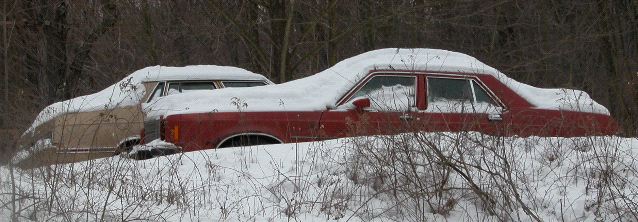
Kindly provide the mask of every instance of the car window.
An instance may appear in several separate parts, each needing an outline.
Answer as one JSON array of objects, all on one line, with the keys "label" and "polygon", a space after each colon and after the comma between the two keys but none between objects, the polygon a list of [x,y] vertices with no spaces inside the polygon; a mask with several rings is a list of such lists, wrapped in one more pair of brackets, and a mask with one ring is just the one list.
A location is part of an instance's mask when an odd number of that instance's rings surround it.
[{"label": "car window", "polygon": [[162,96],[164,89],[164,83],[162,82],[160,82],[156,87],[151,96],[148,100],[148,102],[150,102],[156,100],[160,97]]},{"label": "car window", "polygon": [[222,81],[224,87],[232,88],[233,87],[246,87],[261,86],[266,85],[266,83],[258,81]]},{"label": "car window", "polygon": [[178,93],[182,93],[190,91],[207,90],[211,90],[216,89],[214,82],[170,82],[169,85],[167,95],[170,95]]},{"label": "car window", "polygon": [[171,95],[176,94],[181,92],[179,88],[180,88],[180,84],[177,82],[172,82],[174,83],[170,83],[167,91],[166,95]]},{"label": "car window", "polygon": [[213,82],[182,82],[184,83],[180,83],[180,92],[194,91],[199,90],[212,90],[216,88]]},{"label": "car window", "polygon": [[476,81],[472,81],[474,91],[476,99],[476,103],[486,103],[494,105],[498,104],[487,94],[487,93]]},{"label": "car window", "polygon": [[490,97],[483,87],[473,80],[469,79],[445,78],[427,77],[427,92],[428,110],[439,112],[490,112],[498,107],[497,103]]},{"label": "car window", "polygon": [[465,79],[459,79],[437,78],[428,78],[428,102],[449,101],[460,102],[465,101],[470,102],[473,100],[471,88],[469,80]]},{"label": "car window", "polygon": [[351,97],[351,101],[358,98],[365,97],[369,98],[371,102],[371,108],[381,111],[402,111],[409,110],[410,107],[415,107],[415,83],[416,77],[410,76],[374,76]]}]

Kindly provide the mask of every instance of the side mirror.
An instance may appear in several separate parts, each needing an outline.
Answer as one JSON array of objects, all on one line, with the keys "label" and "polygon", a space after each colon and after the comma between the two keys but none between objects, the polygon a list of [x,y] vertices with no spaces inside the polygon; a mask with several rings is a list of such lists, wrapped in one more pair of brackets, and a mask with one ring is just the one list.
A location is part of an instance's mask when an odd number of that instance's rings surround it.
[{"label": "side mirror", "polygon": [[355,110],[359,112],[361,112],[365,109],[370,107],[371,105],[370,99],[368,98],[361,98],[352,102],[352,103],[355,107]]}]

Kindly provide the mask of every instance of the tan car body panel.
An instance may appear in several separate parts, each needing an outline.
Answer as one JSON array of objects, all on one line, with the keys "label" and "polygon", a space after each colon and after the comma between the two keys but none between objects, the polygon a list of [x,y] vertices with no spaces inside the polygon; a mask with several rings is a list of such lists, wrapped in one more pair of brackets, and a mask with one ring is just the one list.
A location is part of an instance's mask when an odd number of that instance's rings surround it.
[{"label": "tan car body panel", "polygon": [[49,165],[56,164],[70,163],[75,162],[84,161],[101,158],[113,156],[112,153],[86,152],[82,153],[62,153],[58,152],[58,149],[46,149],[39,152],[34,153],[26,159],[15,164],[22,169],[27,169]]},{"label": "tan car body panel", "polygon": [[[31,146],[40,138],[51,138],[53,147],[47,148],[30,156],[27,159],[20,161],[17,166],[24,168],[29,168],[52,164],[76,162],[112,156],[115,155],[119,145],[120,145],[128,139],[138,137],[143,127],[144,114],[141,109],[141,104],[137,104],[133,106],[118,107],[108,110],[69,113],[61,115],[37,127],[34,131],[33,136],[21,142],[22,146]],[[158,82],[147,82],[143,84],[146,90],[142,102],[146,101]]]},{"label": "tan car body panel", "polygon": [[55,127],[53,131],[53,144],[57,146],[60,152],[80,152],[84,149],[92,148],[94,152],[107,152],[114,153],[116,147],[126,139],[138,135],[143,126],[143,115],[140,105],[121,107],[110,110],[74,113],[66,114],[55,119]]},{"label": "tan car body panel", "polygon": [[[141,103],[146,103],[160,81],[144,82],[145,94],[140,103],[132,106],[118,107],[112,109],[84,112],[67,113],[59,116],[35,128],[33,133],[26,137],[21,138],[20,144],[24,147],[32,146],[39,140],[43,138],[50,138],[53,146],[33,153],[23,160],[19,161],[18,166],[24,168],[29,168],[61,163],[68,163],[88,160],[112,156],[118,153],[118,147],[129,139],[139,138],[140,132],[143,128],[144,115]],[[201,81],[213,81],[217,89],[224,88],[221,80],[164,80],[160,82]],[[264,80],[265,85],[270,83]]]}]

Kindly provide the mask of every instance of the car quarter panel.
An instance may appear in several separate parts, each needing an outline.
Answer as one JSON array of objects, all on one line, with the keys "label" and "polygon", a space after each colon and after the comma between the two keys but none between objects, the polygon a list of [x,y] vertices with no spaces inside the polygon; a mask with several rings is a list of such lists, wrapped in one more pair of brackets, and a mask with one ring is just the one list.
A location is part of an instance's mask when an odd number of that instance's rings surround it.
[{"label": "car quarter panel", "polygon": [[109,110],[73,113],[66,114],[56,118],[53,136],[53,144],[57,146],[61,151],[68,152],[94,152],[109,152],[112,154],[123,138],[131,137],[138,135],[143,126],[143,115],[139,106],[120,107]]},{"label": "car quarter panel", "polygon": [[317,140],[319,136],[318,131],[318,123],[322,112],[215,112],[213,113],[188,114],[170,115],[166,119],[165,129],[166,141],[174,143],[179,146],[185,151],[191,151],[205,149],[217,148],[223,140],[237,135],[246,134],[263,134],[272,136],[284,142],[301,142]]},{"label": "car quarter panel", "polygon": [[548,136],[571,137],[585,136],[606,135],[615,135],[618,131],[618,126],[614,119],[608,115],[570,111],[535,109],[512,109],[504,113],[503,124],[507,135],[530,136]]}]

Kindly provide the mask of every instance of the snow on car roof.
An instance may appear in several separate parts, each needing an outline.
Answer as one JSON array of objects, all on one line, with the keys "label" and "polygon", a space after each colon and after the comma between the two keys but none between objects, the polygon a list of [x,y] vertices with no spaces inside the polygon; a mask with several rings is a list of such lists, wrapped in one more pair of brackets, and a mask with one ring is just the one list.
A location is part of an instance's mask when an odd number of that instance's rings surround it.
[{"label": "snow on car roof", "polygon": [[160,81],[179,80],[263,80],[270,81],[262,75],[257,74],[241,68],[228,66],[204,65],[191,65],[193,66],[177,67],[157,66],[147,67],[137,71],[132,74],[129,77],[138,73],[142,73],[140,82]]},{"label": "snow on car roof", "polygon": [[214,94],[196,92],[180,95],[172,95],[164,98],[152,107],[145,107],[148,117],[154,118],[176,114],[234,111],[318,111],[333,107],[341,97],[366,75],[375,70],[426,70],[432,72],[446,72],[469,73],[492,75],[523,97],[536,107],[542,109],[565,110],[609,114],[606,108],[592,100],[587,94],[579,90],[563,89],[541,89],[518,82],[508,77],[504,74],[472,57],[461,53],[436,49],[406,49],[390,48],[371,51],[346,59],[327,69],[314,75],[282,84],[238,89],[229,88],[221,90]]},{"label": "snow on car roof", "polygon": [[36,118],[27,132],[31,131],[39,125],[65,113],[80,112],[84,112],[109,109],[134,105],[138,104],[145,94],[145,88],[140,84],[146,82],[172,80],[262,80],[270,83],[270,81],[262,75],[251,72],[241,68],[227,66],[205,65],[194,65],[182,67],[152,66],[137,70],[120,81],[96,93],[78,97],[68,100],[52,104],[42,110]]}]

